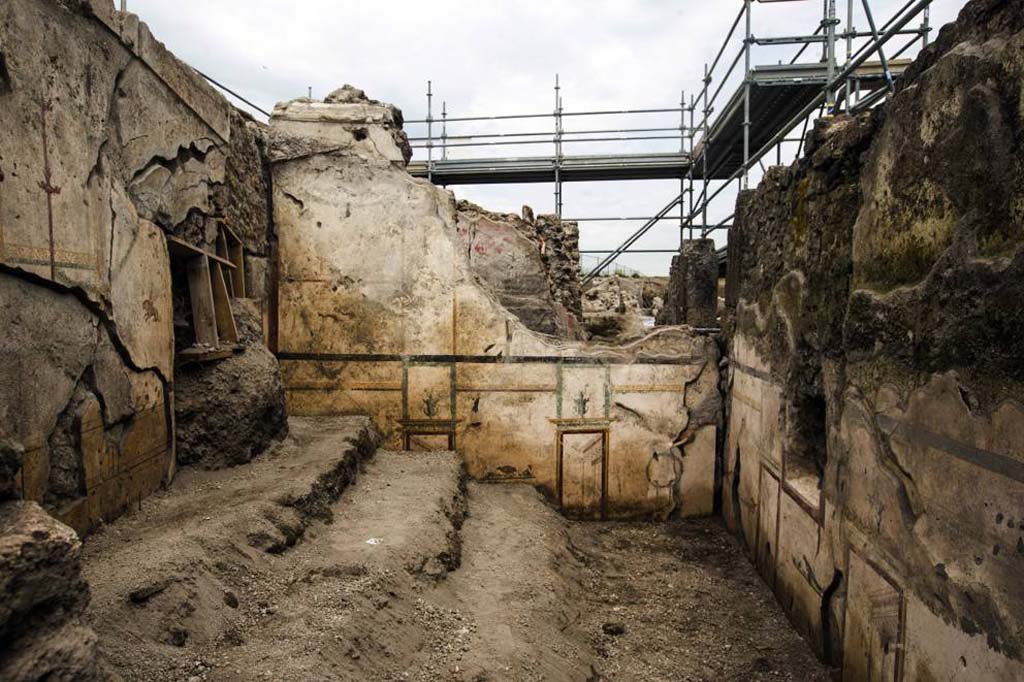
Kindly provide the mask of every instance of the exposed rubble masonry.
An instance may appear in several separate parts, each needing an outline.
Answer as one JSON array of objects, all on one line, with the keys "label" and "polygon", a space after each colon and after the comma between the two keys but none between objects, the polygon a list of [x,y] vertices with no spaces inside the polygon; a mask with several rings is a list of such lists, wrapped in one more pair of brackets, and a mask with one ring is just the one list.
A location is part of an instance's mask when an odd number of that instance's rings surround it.
[{"label": "exposed rubble masonry", "polygon": [[[270,214],[259,127],[236,112],[194,72],[167,52],[133,14],[115,12],[111,2],[56,3],[13,0],[0,7],[0,118],[9,123],[0,132],[0,323],[7,332],[0,341],[5,361],[0,372],[0,435],[25,451],[14,481],[22,497],[38,501],[81,533],[122,513],[170,479],[176,466],[172,411],[176,376],[175,321],[181,318],[174,299],[168,244],[174,239],[214,253],[226,228],[238,235],[251,276],[247,287],[237,275],[238,295],[265,301]],[[280,419],[262,420],[268,432],[283,425],[283,398],[276,361],[266,355],[266,400],[277,400]],[[216,414],[227,393],[208,394],[205,409]],[[255,345],[239,357],[259,356],[263,322],[256,322]],[[247,453],[259,450],[268,438],[262,435],[239,447]],[[186,456],[192,443],[183,441]]]},{"label": "exposed rubble masonry", "polygon": [[797,626],[849,680],[1019,680],[1024,672],[1024,522],[1024,252],[1021,88],[1024,83],[1024,3],[974,0],[919,57],[888,104],[872,112],[820,122],[809,136],[805,157],[788,168],[772,168],[757,189],[741,196],[730,238],[727,296],[731,333],[724,494],[727,521],[744,536],[752,557]]},{"label": "exposed rubble masonry", "polygon": [[[277,106],[272,117],[270,149],[273,177],[275,227],[280,241],[279,344],[289,409],[294,414],[371,413],[390,447],[459,450],[474,478],[536,484],[568,513],[586,517],[711,513],[714,499],[715,445],[719,419],[718,350],[714,340],[679,328],[665,328],[622,346],[583,343],[533,331],[559,331],[556,310],[578,308],[578,290],[561,292],[550,267],[537,262],[534,229],[547,244],[553,233],[547,220],[497,216],[455,201],[451,193],[410,176],[389,127],[389,109],[367,102],[336,104],[299,100]],[[514,286],[532,281],[530,302]],[[514,267],[514,278],[499,271]]]}]

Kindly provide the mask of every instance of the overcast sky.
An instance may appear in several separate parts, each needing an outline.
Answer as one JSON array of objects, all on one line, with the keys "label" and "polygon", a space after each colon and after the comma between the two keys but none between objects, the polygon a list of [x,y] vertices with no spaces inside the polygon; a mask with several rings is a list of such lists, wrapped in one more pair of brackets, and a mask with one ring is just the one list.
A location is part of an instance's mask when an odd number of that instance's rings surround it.
[{"label": "overcast sky", "polygon": [[[346,82],[364,89],[370,97],[397,104],[409,119],[425,119],[427,81],[432,79],[437,117],[442,100],[452,116],[550,112],[554,107],[553,78],[559,73],[565,111],[677,107],[681,91],[698,92],[704,64],[712,60],[742,4],[739,0],[391,0],[387,2],[332,0],[128,0],[128,8],[148,23],[156,36],[181,58],[269,111],[275,102],[305,95],[309,87],[317,99]],[[676,181],[565,184],[565,217],[641,216],[654,214],[680,191]],[[813,32],[821,18],[822,0],[754,4],[754,36],[794,35]],[[454,187],[455,194],[496,210],[518,211],[525,202],[541,213],[554,210],[553,188],[549,184]],[[566,130],[679,126],[676,115],[645,115],[626,118],[598,117],[567,119]],[[612,249],[640,225],[626,222],[582,223],[581,246],[585,249]],[[679,150],[677,140],[566,145],[565,153],[663,151]],[[550,120],[536,120],[501,125],[453,124],[448,133],[550,130]],[[665,222],[636,243],[638,248],[678,248],[679,227]],[[451,156],[551,154],[551,145],[532,147],[494,147],[451,150]],[[622,263],[650,274],[667,273],[668,255],[624,255]],[[936,28],[954,18],[965,0],[934,0],[931,19]],[[871,0],[871,8],[880,25],[906,0]],[[793,55],[794,47],[781,51],[755,48],[753,64],[768,64]],[[733,199],[724,195],[711,216],[727,217]],[[857,0],[854,27],[867,31],[868,24]],[[837,0],[839,17],[846,19],[846,0]],[[409,125],[410,135],[422,135],[422,126]],[[809,51],[804,59],[819,59],[821,50]],[[740,46],[736,42],[727,53],[726,63]]]}]

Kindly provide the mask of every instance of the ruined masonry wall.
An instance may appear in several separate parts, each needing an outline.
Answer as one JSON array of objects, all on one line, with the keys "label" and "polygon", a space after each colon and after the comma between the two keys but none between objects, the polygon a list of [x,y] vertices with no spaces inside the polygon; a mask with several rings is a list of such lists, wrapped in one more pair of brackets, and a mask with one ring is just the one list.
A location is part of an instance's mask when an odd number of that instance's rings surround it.
[{"label": "ruined masonry wall", "polygon": [[718,266],[714,241],[710,239],[691,239],[683,241],[679,254],[672,258],[666,299],[657,319],[658,325],[686,324],[698,328],[717,328],[719,324],[717,312],[718,306],[717,286],[718,278]]},{"label": "ruined masonry wall", "polygon": [[[581,516],[707,515],[714,509],[715,444],[720,416],[718,350],[712,339],[669,327],[623,347],[588,344],[535,333],[506,305],[510,291],[489,285],[472,263],[467,235],[459,236],[460,214],[452,193],[410,176],[372,133],[373,112],[332,111],[310,118],[329,104],[298,102],[277,107],[272,118],[271,153],[275,223],[280,239],[279,350],[291,414],[370,413],[390,448],[458,449],[476,479],[536,484],[569,513]],[[540,283],[544,270],[527,259],[514,259]],[[345,131],[361,124],[372,126],[368,135],[346,138]],[[487,216],[470,218],[479,226]]]},{"label": "ruined masonry wall", "polygon": [[174,234],[209,250],[223,221],[240,235],[250,264],[249,296],[265,300],[266,259],[269,254],[269,209],[259,130],[160,44],[134,15],[114,11],[112,0],[65,2],[7,0],[0,5],[0,168],[0,329],[0,437],[23,451],[23,463],[14,478],[23,498],[38,501],[81,533],[115,517],[169,480],[175,470],[173,424],[174,365],[172,288],[166,234]]},{"label": "ruined masonry wall", "polygon": [[885,109],[819,125],[810,136],[806,157],[787,169],[772,168],[756,191],[742,195],[730,247],[729,303],[733,303],[723,495],[727,522],[745,538],[753,559],[796,625],[843,673],[843,681],[956,679],[1007,682],[1024,678],[1024,366],[1024,225],[1019,208],[1024,200],[1024,113],[1019,106],[1024,92],[1024,3],[974,0],[922,55]]},{"label": "ruined masonry wall", "polygon": [[[493,213],[464,200],[457,203],[456,230],[474,273],[478,275],[483,285],[489,287],[505,308],[512,312],[531,330],[562,338],[581,338],[578,285],[579,280],[578,257],[572,258],[577,236],[575,225],[566,223],[555,238],[551,217],[534,218],[530,207],[524,207],[523,215]],[[566,279],[575,282],[575,294],[564,284]],[[566,272],[570,260],[576,267],[575,271]],[[565,251],[565,243],[571,243],[570,252]]]}]

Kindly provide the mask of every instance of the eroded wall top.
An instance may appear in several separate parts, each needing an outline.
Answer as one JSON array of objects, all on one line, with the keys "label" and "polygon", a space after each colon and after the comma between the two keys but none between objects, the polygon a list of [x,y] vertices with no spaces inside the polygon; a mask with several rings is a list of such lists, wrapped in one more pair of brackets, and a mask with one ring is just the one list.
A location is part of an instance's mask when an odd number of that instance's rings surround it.
[{"label": "eroded wall top", "polygon": [[[609,515],[666,514],[676,509],[692,516],[711,512],[714,496],[715,444],[719,412],[717,349],[713,340],[680,328],[666,328],[624,345],[588,344],[536,331],[541,324],[556,327],[565,292],[553,284],[566,275],[543,257],[555,236],[544,218],[501,216],[455,200],[451,193],[409,175],[398,158],[379,143],[386,125],[372,123],[378,113],[361,111],[353,122],[348,104],[302,103],[310,111],[333,112],[290,119],[291,104],[274,117],[271,147],[275,218],[280,240],[280,352],[292,412],[311,414],[358,412],[371,413],[393,447],[458,448],[474,477],[532,482],[569,507]],[[357,136],[352,126],[370,128]]]},{"label": "eroded wall top", "polygon": [[1024,498],[1024,317],[1020,303],[1024,284],[1024,171],[1022,167],[1024,4],[981,0],[968,3],[956,24],[946,27],[912,66],[889,102],[875,111],[820,122],[808,136],[806,156],[788,168],[772,168],[756,191],[741,195],[730,243],[727,302],[734,306],[730,363],[730,411],[725,468],[725,510],[750,543],[752,554],[797,623],[827,654],[843,657],[847,678],[931,679],[959,671],[966,679],[1017,680],[1024,665],[1024,594],[1018,579],[1024,535],[1019,518]]}]

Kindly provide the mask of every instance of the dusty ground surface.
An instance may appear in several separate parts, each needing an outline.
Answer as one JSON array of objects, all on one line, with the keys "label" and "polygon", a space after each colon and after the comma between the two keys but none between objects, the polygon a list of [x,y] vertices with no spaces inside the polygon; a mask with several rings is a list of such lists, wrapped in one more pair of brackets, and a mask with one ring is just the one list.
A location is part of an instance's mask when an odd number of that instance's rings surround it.
[{"label": "dusty ground surface", "polygon": [[460,613],[471,626],[461,655],[444,661],[453,680],[584,681],[592,678],[590,663],[594,652],[580,623],[583,565],[570,553],[566,520],[543,502],[538,491],[523,485],[469,484],[469,515],[463,528],[463,566],[436,591],[438,602]]},{"label": "dusty ground surface", "polygon": [[828,671],[818,662],[808,646],[791,627],[767,586],[763,583],[737,543],[716,518],[662,523],[571,523],[569,539],[585,563],[585,604],[581,621],[598,656],[596,667],[603,679],[641,682],[683,681],[687,682],[785,680],[813,682],[830,680]]},{"label": "dusty ground surface", "polygon": [[463,484],[460,460],[452,453],[376,453],[325,514],[306,515],[295,546],[274,547],[251,541],[282,485],[293,498],[303,486],[315,487],[359,438],[359,424],[292,420],[291,436],[277,450],[230,471],[187,473],[171,491],[147,502],[141,512],[114,524],[87,544],[85,567],[95,595],[88,618],[99,634],[102,654],[128,680],[213,680],[490,681],[827,680],[805,644],[792,632],[771,596],[730,536],[715,521],[659,523],[571,523],[545,504],[538,493],[527,486]]},{"label": "dusty ground surface", "polygon": [[99,631],[102,653],[127,680],[187,680],[193,672],[205,669],[199,651],[236,641],[242,632],[271,609],[272,575],[290,564],[286,558],[292,544],[307,539],[312,526],[334,518],[333,503],[375,447],[373,428],[366,418],[290,419],[290,435],[273,449],[245,466],[216,471],[182,470],[171,489],[148,498],[136,512],[90,536],[84,544],[82,566],[93,596],[85,619]]}]

